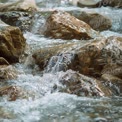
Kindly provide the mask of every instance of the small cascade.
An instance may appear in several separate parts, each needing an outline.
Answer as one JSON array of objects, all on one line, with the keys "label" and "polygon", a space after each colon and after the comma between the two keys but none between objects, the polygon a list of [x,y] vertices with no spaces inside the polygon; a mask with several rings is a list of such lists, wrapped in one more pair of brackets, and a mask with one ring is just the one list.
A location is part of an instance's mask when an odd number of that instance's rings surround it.
[{"label": "small cascade", "polygon": [[32,30],[31,28],[31,33],[36,34],[41,34],[43,32],[41,32],[43,27],[46,20],[45,20],[44,16],[43,16],[38,13],[37,12],[34,16]]},{"label": "small cascade", "polygon": [[74,54],[72,53],[62,53],[56,56],[52,56],[51,59],[50,59],[48,64],[45,70],[45,72],[56,73],[56,72],[65,71],[67,70],[67,65],[71,63],[74,57]]}]

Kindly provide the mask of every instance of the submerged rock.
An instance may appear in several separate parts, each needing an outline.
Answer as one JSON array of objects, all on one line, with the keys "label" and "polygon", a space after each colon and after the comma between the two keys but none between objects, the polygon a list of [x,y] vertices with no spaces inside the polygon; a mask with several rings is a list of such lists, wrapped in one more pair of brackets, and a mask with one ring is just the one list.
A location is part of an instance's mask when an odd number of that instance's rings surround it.
[{"label": "submerged rock", "polygon": [[9,80],[17,78],[18,72],[15,68],[10,65],[9,66],[5,65],[0,65],[0,82],[2,80],[6,81],[4,80]]},{"label": "submerged rock", "polygon": [[20,28],[22,31],[27,31],[25,30],[29,31],[31,27],[32,23],[32,14],[31,14],[28,12],[13,11],[9,12],[4,12],[0,13],[0,19],[7,24],[12,26],[16,26]]},{"label": "submerged rock", "polygon": [[16,117],[17,116],[5,107],[3,106],[4,107],[0,106],[0,119],[3,119],[1,118],[6,119],[15,119]]},{"label": "submerged rock", "polygon": [[65,88],[63,90],[59,90],[62,92],[66,92],[71,94],[75,94],[79,96],[110,96],[111,94],[111,93],[110,89],[109,89],[104,86],[103,85],[101,82],[93,78],[90,78],[81,74],[77,73],[79,72],[76,72],[69,70],[64,74],[65,75],[61,77],[59,81],[64,85],[65,85]]},{"label": "submerged rock", "polygon": [[6,24],[4,24],[1,20],[0,22],[0,57],[2,57],[6,59],[9,63],[14,63],[19,61],[19,57],[23,52],[26,44],[25,39],[23,36],[23,35],[19,28],[10,26]]},{"label": "submerged rock", "polygon": [[32,11],[35,10],[33,11],[37,10],[37,8],[35,0],[31,0],[31,3],[30,0],[16,0],[18,1],[14,1],[10,2],[8,1],[4,3],[0,3],[0,12],[11,11]]},{"label": "submerged rock", "polygon": [[3,96],[7,96],[7,99],[10,101],[15,101],[15,100],[20,98],[21,99],[26,98],[25,92],[24,91],[21,87],[17,86],[3,86],[5,87],[1,87],[0,90],[0,96],[2,97]]},{"label": "submerged rock", "polygon": [[99,36],[98,32],[97,32],[90,27],[89,25],[82,21],[81,21],[78,19],[70,15],[69,13],[60,11],[54,11],[51,15],[47,20],[45,26],[45,28],[44,35],[49,37],[63,39],[89,39],[94,38],[98,36]]},{"label": "submerged rock", "polygon": [[112,24],[111,20],[108,18],[100,14],[96,13],[92,13],[80,12],[82,13],[78,16],[78,20],[79,19],[85,22],[91,26],[94,30],[101,31],[106,30],[111,28]]}]

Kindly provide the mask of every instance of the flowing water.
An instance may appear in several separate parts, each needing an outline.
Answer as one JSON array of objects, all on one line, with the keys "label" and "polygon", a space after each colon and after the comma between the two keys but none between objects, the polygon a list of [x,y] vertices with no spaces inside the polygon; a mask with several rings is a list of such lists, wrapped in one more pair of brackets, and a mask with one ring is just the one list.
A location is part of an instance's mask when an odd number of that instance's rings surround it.
[{"label": "flowing water", "polygon": [[[79,97],[75,95],[71,95],[67,93],[61,93],[58,89],[54,90],[54,86],[57,85],[59,89],[65,87],[59,81],[66,73],[70,73],[75,71],[68,70],[62,71],[63,64],[64,60],[63,60],[62,56],[53,56],[50,61],[48,65],[43,72],[40,72],[38,66],[34,62],[31,56],[31,53],[36,50],[41,48],[50,47],[53,45],[69,43],[73,43],[77,44],[79,40],[73,40],[69,41],[58,39],[52,39],[46,38],[36,33],[41,24],[43,26],[45,19],[43,16],[38,18],[38,14],[36,19],[31,32],[25,32],[24,35],[27,40],[26,42],[29,46],[28,50],[26,50],[27,55],[29,55],[27,59],[22,63],[18,63],[13,66],[20,72],[20,73],[17,79],[8,81],[8,84],[11,85],[21,86],[25,90],[32,92],[27,99],[19,99],[15,101],[7,101],[7,97],[0,98],[0,122],[122,122],[122,96],[117,96],[109,98],[108,97],[98,98]],[[45,11],[49,9],[53,10],[56,9],[69,11],[74,10],[96,11],[104,15],[108,16],[112,19],[113,25],[111,29],[107,31],[101,32],[101,34],[107,37],[113,35],[122,36],[122,10],[117,8],[104,7],[100,8],[93,9],[83,8],[82,9],[72,5],[66,0],[36,0],[41,10]],[[68,54],[65,62],[66,64],[72,60],[73,55]],[[57,58],[56,64],[51,63]]]}]

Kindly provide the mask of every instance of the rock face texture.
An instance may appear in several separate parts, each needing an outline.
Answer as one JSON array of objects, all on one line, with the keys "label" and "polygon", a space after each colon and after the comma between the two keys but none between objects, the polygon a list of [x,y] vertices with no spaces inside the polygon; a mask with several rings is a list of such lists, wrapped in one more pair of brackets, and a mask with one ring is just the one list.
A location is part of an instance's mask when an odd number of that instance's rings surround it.
[{"label": "rock face texture", "polygon": [[98,32],[97,32],[90,27],[89,25],[82,21],[81,21],[78,19],[65,12],[59,11],[54,11],[51,15],[47,20],[45,27],[45,30],[44,35],[47,36],[54,38],[69,39],[89,39],[94,38],[98,36],[99,36]]},{"label": "rock face texture", "polygon": [[14,101],[18,99],[28,99],[30,97],[34,97],[32,92],[31,91],[30,95],[28,91],[24,89],[19,86],[14,86],[16,85],[11,86],[13,85],[7,85],[9,86],[4,86],[0,88],[0,97],[6,96],[7,100],[12,101]]},{"label": "rock face texture", "polygon": [[32,23],[32,14],[31,14],[28,12],[13,11],[9,11],[11,12],[1,12],[0,15],[0,19],[7,24],[13,26],[17,26],[18,27],[23,31],[29,31],[31,27]]},{"label": "rock face texture", "polygon": [[[79,96],[105,96],[103,95],[108,96],[112,95],[110,94],[112,93],[108,90],[110,89],[105,88],[100,81],[96,80],[97,79],[92,78],[82,75],[77,72],[75,72],[71,70],[67,71],[64,75],[64,76],[61,77],[60,81],[64,86],[65,84],[65,88],[62,90],[60,91],[65,92],[72,94],[75,94]],[[104,87],[104,91],[103,89]]]},{"label": "rock face texture", "polygon": [[0,65],[0,81],[4,81],[3,82],[6,80],[16,79],[18,74],[18,72],[15,68],[10,65],[9,66],[5,65]]},{"label": "rock face texture", "polygon": [[37,6],[36,5],[35,0],[31,0],[31,3],[30,0],[16,0],[18,1],[9,2],[9,1],[4,3],[0,3],[0,12],[11,11],[32,11],[35,10],[33,11],[37,10]]},{"label": "rock face texture", "polygon": [[23,36],[23,35],[19,28],[10,26],[5,24],[4,23],[0,21],[0,57],[2,57],[6,59],[9,63],[13,63],[18,62],[19,58],[19,57],[23,52],[26,44],[25,39]]},{"label": "rock face texture", "polygon": [[106,30],[111,28],[112,24],[111,20],[108,18],[104,16],[97,13],[92,13],[80,12],[82,13],[78,16],[78,20],[79,19],[85,22],[89,25],[95,30],[100,31]]},{"label": "rock face texture", "polygon": [[[108,39],[102,38],[97,39],[90,43],[80,48],[76,51],[76,59],[74,61],[74,66],[72,68],[74,67],[75,70],[80,71],[80,73],[87,75],[91,75],[93,76],[101,75],[102,72],[107,72],[111,71],[112,66],[114,66],[114,71],[115,69],[115,67],[121,68],[122,64],[122,59],[121,55],[122,51],[122,38],[120,37],[109,37]],[[117,74],[119,75],[119,70],[121,73],[121,70],[117,69],[118,70]],[[115,72],[112,73],[116,74]],[[110,68],[110,69],[107,68],[111,67]],[[75,68],[76,66],[76,70]]]},{"label": "rock face texture", "polygon": [[[52,61],[54,65],[58,59],[58,55],[56,58],[55,56],[59,54],[60,54],[60,53],[65,47],[66,49],[68,48],[73,45],[71,44],[61,44],[63,45],[58,45],[53,47],[49,47],[38,50],[34,52],[32,56],[33,56],[34,59],[36,64],[39,65],[40,69],[40,70],[44,70],[44,69],[49,62],[49,61],[52,56],[53,60],[52,58],[53,61]],[[54,55],[54,59],[53,57]]]}]

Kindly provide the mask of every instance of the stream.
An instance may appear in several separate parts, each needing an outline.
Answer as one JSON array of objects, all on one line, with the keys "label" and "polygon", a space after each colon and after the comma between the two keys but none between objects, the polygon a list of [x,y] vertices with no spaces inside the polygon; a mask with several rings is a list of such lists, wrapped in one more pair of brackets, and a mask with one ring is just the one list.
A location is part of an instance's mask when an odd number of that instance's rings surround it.
[{"label": "stream", "polygon": [[[34,62],[31,57],[32,52],[38,49],[47,47],[51,47],[54,45],[59,45],[67,43],[73,43],[78,44],[78,40],[74,39],[69,41],[60,39],[50,39],[36,33],[39,28],[39,25],[43,25],[45,23],[45,19],[42,15],[41,17],[36,19],[31,32],[24,32],[24,36],[26,39],[26,43],[28,44],[28,48],[25,52],[29,55],[25,61],[21,59],[20,62],[13,65],[20,73],[17,79],[8,81],[8,84],[13,84],[21,87],[29,91],[33,91],[33,92],[28,99],[18,99],[15,101],[8,101],[6,97],[0,99],[0,115],[4,116],[4,118],[0,118],[0,122],[122,122],[122,99],[121,95],[112,97],[103,97],[99,98],[95,97],[92,98],[88,97],[80,97],[66,93],[62,93],[58,90],[52,91],[55,84],[60,87],[65,87],[60,84],[59,79],[64,75],[69,72],[69,74],[74,71],[71,70],[61,71],[58,66],[52,67],[54,68],[49,69],[50,67],[51,60],[46,68],[41,72],[39,71],[38,66],[34,64]],[[49,9],[56,10],[60,10],[71,11],[75,10],[80,11],[82,10],[87,11],[95,11],[99,13],[110,17],[112,21],[112,26],[110,30],[105,31],[101,32],[101,35],[108,37],[113,35],[122,37],[122,9],[116,8],[107,7],[95,8],[80,8],[69,4],[68,0],[35,0],[40,8],[40,11],[48,11]],[[68,60],[71,60],[71,57],[69,55]],[[58,62],[60,63],[61,58]],[[36,95],[32,94],[36,93]],[[82,43],[85,44],[85,42]]]}]

